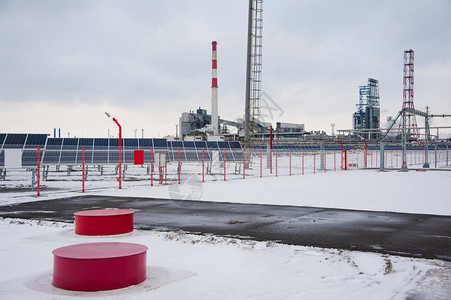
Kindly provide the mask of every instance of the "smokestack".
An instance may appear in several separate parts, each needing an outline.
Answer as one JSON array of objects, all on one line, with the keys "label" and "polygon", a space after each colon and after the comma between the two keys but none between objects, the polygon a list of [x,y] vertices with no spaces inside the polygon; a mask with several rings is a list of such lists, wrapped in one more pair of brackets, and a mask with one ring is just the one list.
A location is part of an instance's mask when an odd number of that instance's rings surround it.
[{"label": "smokestack", "polygon": [[217,53],[216,48],[217,42],[213,40],[212,45],[212,96],[211,103],[212,101],[211,118],[211,123],[213,128],[213,132],[214,136],[219,134],[218,121],[218,95],[217,74]]}]

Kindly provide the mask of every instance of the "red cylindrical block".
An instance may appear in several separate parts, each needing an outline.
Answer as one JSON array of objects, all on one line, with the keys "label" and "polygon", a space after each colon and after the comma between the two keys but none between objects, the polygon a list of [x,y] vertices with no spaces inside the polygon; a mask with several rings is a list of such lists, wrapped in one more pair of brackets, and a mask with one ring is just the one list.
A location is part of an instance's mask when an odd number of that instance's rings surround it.
[{"label": "red cylindrical block", "polygon": [[147,247],[139,244],[129,243],[106,242],[104,243],[90,243],[73,245],[59,248],[53,251],[54,256],[53,285],[62,289],[78,291],[96,291],[117,289],[126,287],[140,283],[146,280],[146,265]]},{"label": "red cylindrical block", "polygon": [[75,233],[81,235],[113,235],[133,232],[133,222],[134,212],[133,210],[115,209],[106,209],[104,210],[92,210],[82,211],[74,213],[75,217]]}]

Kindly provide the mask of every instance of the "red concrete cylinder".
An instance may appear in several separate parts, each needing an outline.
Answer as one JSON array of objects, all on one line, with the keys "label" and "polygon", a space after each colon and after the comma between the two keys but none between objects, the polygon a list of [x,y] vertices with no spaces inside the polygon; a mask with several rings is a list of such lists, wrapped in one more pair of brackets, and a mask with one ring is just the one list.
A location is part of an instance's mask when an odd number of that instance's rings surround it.
[{"label": "red concrete cylinder", "polygon": [[104,210],[92,210],[82,211],[74,213],[75,219],[75,233],[81,235],[113,235],[133,232],[133,222],[134,212],[133,210],[115,209],[106,209]]},{"label": "red concrete cylinder", "polygon": [[53,286],[63,289],[77,291],[96,291],[118,289],[138,284],[146,280],[146,265],[147,247],[139,244],[131,243],[103,242],[105,243],[90,243],[73,245],[59,248],[53,251],[54,257],[53,282]]}]

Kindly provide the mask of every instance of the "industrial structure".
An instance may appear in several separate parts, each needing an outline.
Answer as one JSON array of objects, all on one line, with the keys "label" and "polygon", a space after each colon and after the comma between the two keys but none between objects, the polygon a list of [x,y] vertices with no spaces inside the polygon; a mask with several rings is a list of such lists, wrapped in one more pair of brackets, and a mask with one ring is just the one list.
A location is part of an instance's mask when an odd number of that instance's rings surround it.
[{"label": "industrial structure", "polygon": [[357,106],[357,110],[353,116],[354,130],[361,130],[360,136],[364,138],[369,140],[378,138],[381,133],[377,130],[380,129],[380,112],[379,91],[378,80],[372,78],[368,78],[368,84],[364,86],[359,86],[359,103],[355,106]]},{"label": "industrial structure", "polygon": [[211,85],[212,92],[211,105],[212,109],[211,118],[211,123],[212,127],[213,135],[217,135],[219,134],[218,113],[218,91],[217,68],[217,42],[213,40],[212,45],[212,87]]},{"label": "industrial structure", "polygon": [[262,77],[262,29],[263,25],[262,12],[262,0],[249,0],[248,25],[247,63],[246,74],[246,85],[245,108],[244,133],[244,142],[247,147],[252,147],[257,129],[260,125],[259,122],[261,103],[261,95],[262,91],[261,87]]},{"label": "industrial structure", "polygon": [[402,130],[406,131],[401,133],[406,136],[410,140],[417,140],[419,137],[419,133],[415,114],[411,111],[415,110],[414,103],[414,51],[412,49],[404,51],[403,86],[403,100],[402,111],[404,112],[399,127],[399,134]]}]

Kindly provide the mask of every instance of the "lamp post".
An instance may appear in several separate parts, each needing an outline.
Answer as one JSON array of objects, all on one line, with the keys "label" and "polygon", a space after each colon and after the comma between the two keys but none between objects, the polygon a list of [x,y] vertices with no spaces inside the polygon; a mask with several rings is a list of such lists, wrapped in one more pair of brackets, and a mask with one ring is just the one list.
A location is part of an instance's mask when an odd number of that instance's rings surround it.
[{"label": "lamp post", "polygon": [[[119,189],[121,189],[121,179],[122,181],[121,174],[121,167],[122,169],[121,162],[122,138],[122,128],[118,121],[115,117],[112,117],[113,120],[117,125],[119,129],[119,176],[118,180],[119,184]],[[110,114],[106,112],[105,111],[105,115],[110,118],[111,118]]]}]

